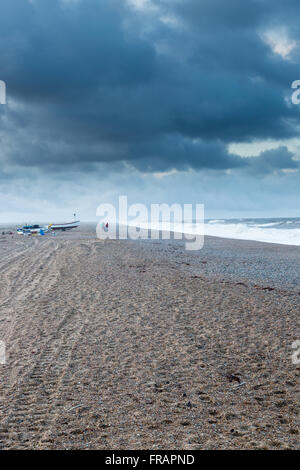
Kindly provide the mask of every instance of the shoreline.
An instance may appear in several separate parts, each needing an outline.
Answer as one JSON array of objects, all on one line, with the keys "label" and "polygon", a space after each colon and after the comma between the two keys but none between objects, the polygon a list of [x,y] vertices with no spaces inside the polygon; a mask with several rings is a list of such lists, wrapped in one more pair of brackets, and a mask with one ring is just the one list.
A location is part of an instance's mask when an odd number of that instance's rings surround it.
[{"label": "shoreline", "polygon": [[[224,240],[239,241],[251,243],[261,243],[271,245],[277,245],[298,248],[300,249],[300,240],[298,244],[279,241],[251,239],[252,238],[240,238],[231,236],[204,234],[204,238],[216,238]],[[22,224],[10,223],[0,223],[0,234],[2,230],[11,230],[15,231],[17,227],[22,226]],[[81,222],[81,227],[85,228],[89,228],[93,227],[95,233],[96,231],[97,222]],[[196,235],[188,232],[177,232],[171,231],[170,233],[174,235],[174,233],[179,234],[183,239],[185,235],[186,236],[191,236]],[[142,228],[140,232],[150,233],[151,228]],[[165,231],[163,230],[152,229],[156,232],[161,234]],[[126,225],[127,228],[134,228],[135,226]],[[43,222],[38,222],[42,225],[47,225],[47,223]],[[145,236],[144,240],[150,239],[150,236]],[[120,224],[117,224],[117,232]],[[121,224],[123,227],[125,226]],[[197,235],[200,236],[200,234]]]},{"label": "shoreline", "polygon": [[[190,269],[194,269],[194,274],[202,274],[210,277],[214,276],[218,277],[222,277],[234,280],[248,280],[253,283],[258,282],[270,282],[272,286],[280,288],[285,287],[292,290],[300,291],[300,247],[292,245],[287,245],[244,240],[233,239],[211,236],[205,236],[204,241],[204,246],[200,250],[190,251],[185,249],[184,240],[153,240],[149,239],[135,240],[126,240],[131,243],[136,243],[145,248],[153,246],[163,255],[167,257],[172,258],[180,256],[183,262],[190,262]],[[173,247],[176,251],[171,251]]]}]

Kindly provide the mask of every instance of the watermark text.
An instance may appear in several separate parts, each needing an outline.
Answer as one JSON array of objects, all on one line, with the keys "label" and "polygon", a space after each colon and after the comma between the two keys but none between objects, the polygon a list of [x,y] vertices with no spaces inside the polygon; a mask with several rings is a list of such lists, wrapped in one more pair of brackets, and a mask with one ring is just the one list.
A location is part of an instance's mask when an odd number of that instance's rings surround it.
[{"label": "watermark text", "polygon": [[99,219],[96,230],[98,239],[118,239],[123,240],[128,238],[133,240],[150,238],[154,240],[161,239],[168,240],[172,238],[178,240],[184,239],[186,250],[198,250],[202,248],[204,243],[204,204],[179,204],[175,203],[171,205],[165,203],[157,204],[151,204],[150,208],[143,204],[139,203],[128,205],[127,196],[119,196],[118,207],[108,203],[100,204],[97,209],[96,215]]},{"label": "watermark text", "polygon": [[300,363],[300,340],[297,340],[292,343],[292,349],[295,350],[292,355],[292,363],[295,365],[299,365]]},{"label": "watermark text", "polygon": [[4,81],[0,80],[0,104],[5,105],[6,103],[6,83]]},{"label": "watermark text", "polygon": [[6,351],[5,342],[0,340],[0,365],[5,365],[6,363]]}]

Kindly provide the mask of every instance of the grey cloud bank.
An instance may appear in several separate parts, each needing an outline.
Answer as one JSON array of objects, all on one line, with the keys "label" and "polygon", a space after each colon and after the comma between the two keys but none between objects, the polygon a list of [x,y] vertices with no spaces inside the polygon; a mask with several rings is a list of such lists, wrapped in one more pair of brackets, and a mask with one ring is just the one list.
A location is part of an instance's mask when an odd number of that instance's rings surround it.
[{"label": "grey cloud bank", "polygon": [[[0,79],[7,83],[7,104],[0,107],[0,192],[1,196],[0,219],[17,219],[21,214],[50,215],[64,205],[66,213],[75,206],[80,209],[83,218],[90,219],[100,201],[116,197],[118,192],[131,194],[138,201],[151,203],[154,191],[165,202],[204,202],[209,215],[246,215],[250,211],[268,215],[297,214],[300,159],[287,145],[278,144],[278,148],[262,152],[258,157],[243,158],[228,151],[231,142],[250,142],[298,138],[300,107],[291,103],[291,83],[299,77],[299,29],[300,5],[294,1],[287,2],[256,0],[246,2],[214,0],[153,0],[150,8],[136,8],[124,0],[39,1],[3,0],[1,4],[0,29]],[[29,189],[33,184],[36,189],[34,195]],[[274,197],[280,192],[281,198]]]}]

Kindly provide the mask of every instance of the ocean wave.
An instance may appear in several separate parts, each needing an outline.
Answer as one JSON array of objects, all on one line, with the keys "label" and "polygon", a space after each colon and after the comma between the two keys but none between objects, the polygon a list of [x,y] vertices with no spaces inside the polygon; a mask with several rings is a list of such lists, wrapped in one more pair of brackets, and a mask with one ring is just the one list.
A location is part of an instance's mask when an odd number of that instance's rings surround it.
[{"label": "ocean wave", "polygon": [[300,226],[299,219],[289,220],[285,219],[268,221],[259,219],[246,219],[226,220],[216,219],[207,221],[203,224],[187,223],[173,223],[163,222],[159,224],[155,223],[144,223],[139,226],[144,229],[150,229],[176,232],[185,234],[214,236],[223,238],[227,238],[262,242],[289,245],[300,246]]},{"label": "ocean wave", "polygon": [[281,228],[270,228],[270,225],[252,226],[245,223],[217,224],[212,225],[206,224],[204,230],[205,235],[216,236],[224,238],[228,238],[237,239],[257,241],[270,243],[274,243],[300,246],[300,228],[289,229]]}]

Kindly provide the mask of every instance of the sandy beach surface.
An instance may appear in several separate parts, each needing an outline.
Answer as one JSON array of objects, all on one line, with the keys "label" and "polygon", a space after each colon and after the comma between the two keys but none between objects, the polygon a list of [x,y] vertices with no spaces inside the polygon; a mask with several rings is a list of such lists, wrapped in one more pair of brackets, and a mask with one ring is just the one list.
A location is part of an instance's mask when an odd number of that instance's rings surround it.
[{"label": "sandy beach surface", "polygon": [[96,238],[95,227],[86,225],[72,232],[36,238],[0,235],[0,339],[6,343],[6,364],[0,366],[0,449],[299,449],[299,366],[292,362],[292,343],[299,338],[300,286],[300,248],[244,241],[206,238],[204,250],[186,252],[182,241],[101,241]]}]

